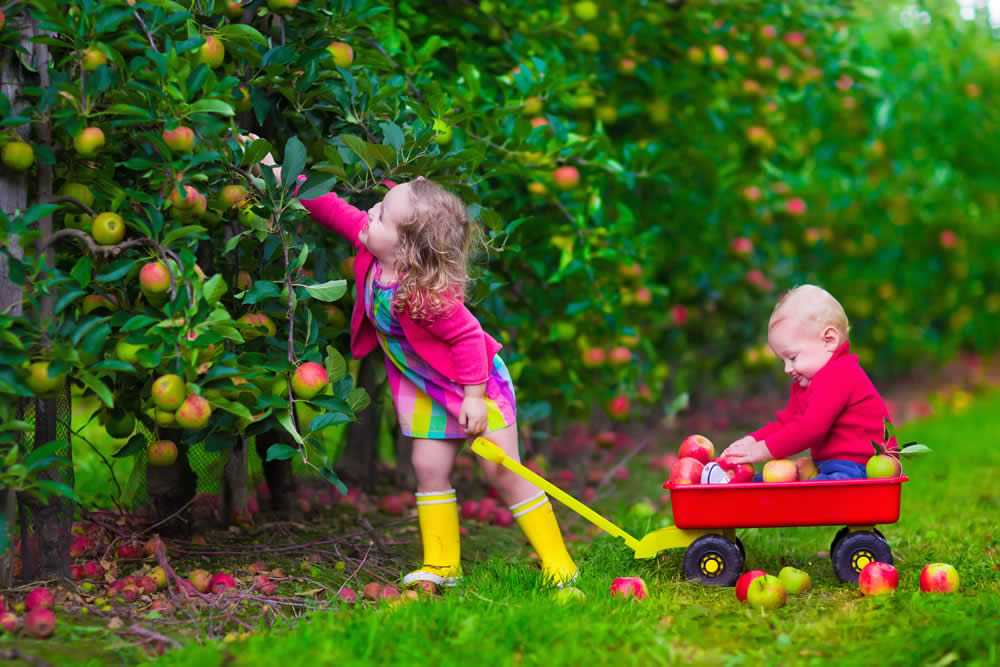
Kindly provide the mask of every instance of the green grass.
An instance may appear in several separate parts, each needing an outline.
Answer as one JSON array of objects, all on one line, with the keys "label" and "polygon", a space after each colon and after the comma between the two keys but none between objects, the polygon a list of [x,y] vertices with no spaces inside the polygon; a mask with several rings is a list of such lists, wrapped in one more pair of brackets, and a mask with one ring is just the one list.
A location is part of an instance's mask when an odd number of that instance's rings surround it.
[{"label": "green grass", "polygon": [[[754,611],[737,602],[731,588],[710,588],[686,581],[680,569],[681,549],[650,561],[635,561],[628,549],[607,537],[584,547],[577,558],[583,570],[578,584],[589,600],[561,607],[540,584],[537,574],[507,546],[492,541],[486,552],[465,548],[484,562],[469,563],[465,586],[442,597],[392,608],[344,607],[234,643],[209,642],[168,654],[161,662],[178,665],[265,664],[493,665],[664,664],[686,663],[741,664],[772,663],[795,664],[996,664],[1000,655],[1000,587],[997,528],[1000,515],[1000,452],[990,437],[1000,426],[1000,395],[978,401],[966,413],[917,422],[904,427],[900,436],[929,444],[933,453],[905,464],[911,481],[904,485],[901,521],[881,528],[893,549],[901,580],[896,596],[870,599],[835,579],[826,551],[835,528],[756,529],[739,532],[748,552],[747,567],[775,572],[788,563],[811,573],[815,587],[777,611]],[[623,508],[661,483],[660,475],[637,470],[636,478],[601,510],[638,535],[657,523],[641,526],[629,521]],[[916,585],[921,567],[935,561],[951,562],[961,574],[960,594],[924,596]],[[612,577],[642,575],[650,588],[650,597],[641,603],[611,599],[607,591]]]},{"label": "green grass", "polygon": [[[892,546],[902,584],[894,597],[869,599],[835,579],[826,551],[836,528],[749,529],[738,532],[748,551],[746,567],[775,572],[789,564],[811,573],[815,587],[777,611],[755,611],[737,602],[731,588],[712,588],[686,581],[680,568],[684,550],[672,550],[653,560],[636,561],[624,545],[606,536],[573,547],[583,572],[577,584],[589,599],[562,607],[542,585],[519,530],[470,526],[471,536],[462,541],[467,577],[464,585],[438,599],[380,608],[365,604],[325,610],[254,633],[247,640],[228,643],[200,636],[192,626],[174,629],[140,618],[139,625],[167,633],[185,646],[159,659],[166,664],[205,666],[227,664],[454,665],[702,664],[996,664],[1000,659],[1000,558],[996,529],[1000,522],[1000,452],[990,440],[1000,425],[1000,395],[978,400],[967,412],[913,423],[902,429],[901,438],[922,441],[934,450],[929,456],[907,462],[900,522],[880,528]],[[126,638],[112,636],[101,619],[63,617],[56,639],[44,641],[0,637],[0,649],[12,642],[21,650],[56,663],[127,664],[143,659]],[[646,521],[628,516],[628,508],[642,497],[659,497],[663,474],[645,469],[645,455],[636,458],[630,481],[616,484],[594,506],[636,536],[669,523],[669,511]],[[957,567],[962,581],[958,595],[929,597],[918,592],[917,578],[923,565],[941,560]],[[312,521],[296,540],[302,542],[355,531],[358,517],[343,509]],[[270,564],[329,587],[338,588],[349,571],[303,565],[300,555]],[[639,575],[648,583],[650,597],[641,603],[611,599],[607,588],[614,577]],[[175,557],[179,573],[197,567],[235,572],[254,558]],[[266,535],[248,533],[239,535],[209,535],[210,544],[268,541]],[[566,532],[583,533],[590,525],[556,504]],[[416,564],[418,545],[398,546],[397,563]],[[285,595],[314,585],[298,580],[278,590]],[[397,537],[413,540],[415,524],[401,524]],[[366,580],[351,582],[360,589]]]}]

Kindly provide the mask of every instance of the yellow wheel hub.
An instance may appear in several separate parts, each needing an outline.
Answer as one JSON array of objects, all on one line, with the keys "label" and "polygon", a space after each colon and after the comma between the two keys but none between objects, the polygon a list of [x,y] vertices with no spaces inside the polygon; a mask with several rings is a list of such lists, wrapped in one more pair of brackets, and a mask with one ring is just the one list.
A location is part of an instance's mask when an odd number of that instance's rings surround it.
[{"label": "yellow wheel hub", "polygon": [[701,559],[700,566],[702,573],[706,576],[718,576],[725,568],[723,560],[716,554],[707,554]]},{"label": "yellow wheel hub", "polygon": [[867,550],[862,550],[855,553],[852,558],[852,565],[855,571],[860,573],[864,568],[867,565],[875,560],[874,554]]}]

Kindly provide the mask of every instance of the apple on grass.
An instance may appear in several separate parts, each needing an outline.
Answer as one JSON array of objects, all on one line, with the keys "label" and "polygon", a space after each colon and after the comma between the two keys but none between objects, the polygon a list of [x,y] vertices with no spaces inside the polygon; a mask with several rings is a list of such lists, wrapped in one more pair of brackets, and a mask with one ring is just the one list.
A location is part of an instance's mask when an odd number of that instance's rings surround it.
[{"label": "apple on grass", "polygon": [[567,586],[556,591],[554,597],[560,604],[565,605],[574,602],[585,602],[587,598],[586,594],[579,588],[572,586]]},{"label": "apple on grass", "polygon": [[919,580],[920,588],[922,592],[927,593],[931,592],[940,593],[951,593],[956,592],[959,588],[959,576],[957,571],[952,565],[944,563],[934,563],[926,566],[922,569]]},{"label": "apple on grass", "polygon": [[44,587],[40,587],[33,590],[29,593],[24,602],[26,611],[30,611],[38,609],[50,609],[54,606],[55,602],[54,594],[49,589]]},{"label": "apple on grass", "polygon": [[735,587],[735,593],[738,600],[742,602],[747,602],[747,597],[748,589],[752,581],[759,577],[767,574],[765,571],[757,569],[743,573],[737,580]]},{"label": "apple on grass", "polygon": [[798,480],[798,469],[794,461],[787,459],[774,459],[765,463],[762,474],[764,482],[789,482]]},{"label": "apple on grass", "polygon": [[764,574],[753,579],[749,584],[747,591],[747,601],[750,605],[758,608],[775,609],[782,607],[786,603],[787,597],[786,589],[779,578],[768,574]]},{"label": "apple on grass", "polygon": [[785,566],[780,571],[778,576],[788,593],[797,595],[808,591],[811,587],[811,578],[809,574],[796,568],[789,566]]},{"label": "apple on grass", "polygon": [[892,595],[898,587],[898,571],[892,565],[876,561],[867,563],[860,573],[858,583],[860,590],[867,596]]},{"label": "apple on grass", "polygon": [[191,584],[197,592],[206,593],[209,591],[213,575],[204,569],[196,569],[190,573],[188,579]]},{"label": "apple on grass", "polygon": [[639,601],[644,600],[647,596],[647,588],[645,583],[641,577],[620,577],[614,579],[611,585],[610,590],[612,597],[632,598]]},{"label": "apple on grass", "polygon": [[714,455],[714,445],[707,437],[697,434],[686,436],[682,442],[678,451],[678,456],[681,458],[689,457],[697,460],[703,464],[706,464],[711,461]]},{"label": "apple on grass", "polygon": [[26,634],[34,638],[44,639],[53,636],[56,625],[56,617],[52,610],[46,608],[44,609],[36,609],[28,612],[24,618],[24,629]]}]

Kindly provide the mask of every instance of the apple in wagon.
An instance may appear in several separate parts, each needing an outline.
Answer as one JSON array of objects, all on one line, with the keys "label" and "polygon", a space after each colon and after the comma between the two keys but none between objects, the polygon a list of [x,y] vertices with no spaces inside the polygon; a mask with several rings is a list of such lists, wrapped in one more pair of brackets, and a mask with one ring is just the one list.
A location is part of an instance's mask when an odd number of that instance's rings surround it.
[{"label": "apple in wagon", "polygon": [[679,459],[673,466],[668,480],[664,487],[671,485],[700,484],[702,470],[704,466],[701,462],[693,458],[687,457]]},{"label": "apple in wagon", "polygon": [[737,483],[752,482],[754,475],[754,468],[752,464],[748,463],[735,463],[732,456],[720,456],[713,461],[718,464],[727,475],[731,483]]},{"label": "apple in wagon", "polygon": [[709,439],[701,435],[696,434],[687,436],[681,443],[678,453],[679,458],[691,457],[695,459],[704,465],[711,461],[714,455],[714,445]]}]

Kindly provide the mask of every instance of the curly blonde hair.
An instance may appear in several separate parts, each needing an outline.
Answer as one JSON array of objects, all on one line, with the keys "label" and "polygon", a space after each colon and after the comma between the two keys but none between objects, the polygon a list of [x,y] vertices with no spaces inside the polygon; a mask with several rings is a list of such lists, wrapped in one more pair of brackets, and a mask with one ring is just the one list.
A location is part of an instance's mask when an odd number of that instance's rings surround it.
[{"label": "curly blonde hair", "polygon": [[394,309],[405,312],[414,319],[431,319],[450,310],[470,285],[469,265],[474,254],[485,246],[481,229],[468,215],[465,205],[460,198],[437,183],[421,177],[408,183],[412,210],[411,218],[398,226],[399,250],[396,260],[398,286],[395,294]]}]

